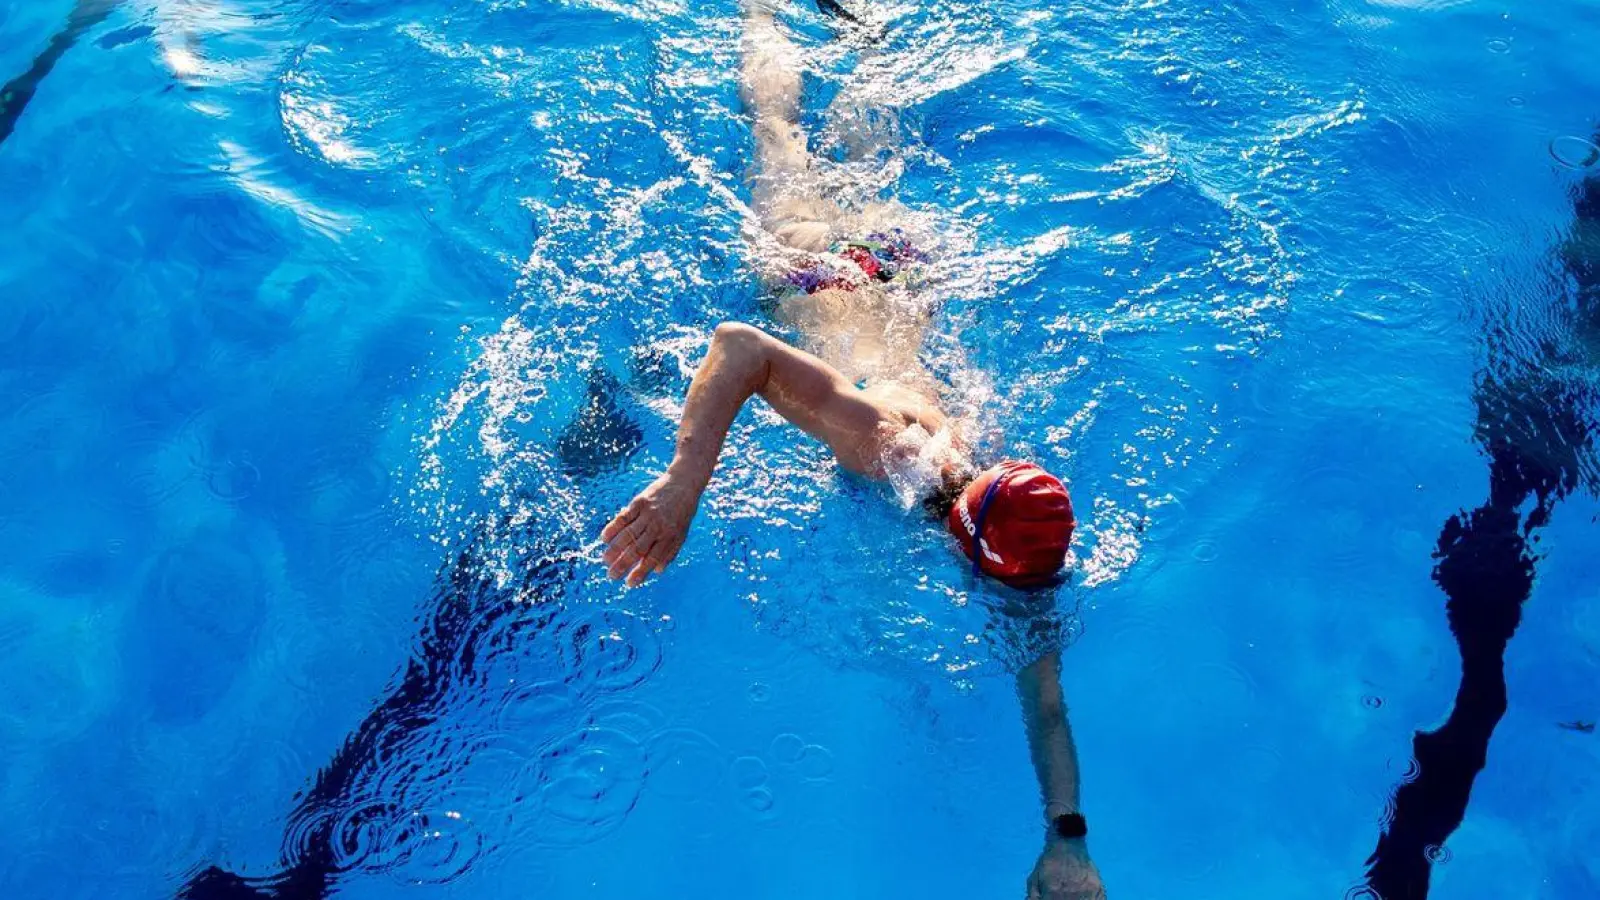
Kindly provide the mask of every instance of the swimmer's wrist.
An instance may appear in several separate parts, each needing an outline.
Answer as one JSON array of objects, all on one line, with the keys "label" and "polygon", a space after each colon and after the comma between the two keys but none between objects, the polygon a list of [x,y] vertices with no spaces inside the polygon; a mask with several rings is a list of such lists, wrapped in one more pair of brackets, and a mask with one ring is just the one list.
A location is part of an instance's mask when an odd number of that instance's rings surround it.
[{"label": "swimmer's wrist", "polygon": [[1046,843],[1062,843],[1079,846],[1085,845],[1088,831],[1087,822],[1075,805],[1057,801],[1047,803],[1045,813]]},{"label": "swimmer's wrist", "polygon": [[704,462],[678,453],[669,465],[665,473],[666,479],[679,484],[692,487],[696,493],[703,492],[708,485],[714,468],[714,461],[709,465]]}]

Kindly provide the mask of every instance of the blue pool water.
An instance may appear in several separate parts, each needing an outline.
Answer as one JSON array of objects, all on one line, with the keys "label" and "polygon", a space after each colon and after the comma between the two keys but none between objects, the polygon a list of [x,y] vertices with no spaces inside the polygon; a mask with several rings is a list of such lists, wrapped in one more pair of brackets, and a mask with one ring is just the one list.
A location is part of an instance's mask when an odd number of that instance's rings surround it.
[{"label": "blue pool water", "polygon": [[[1040,812],[1009,671],[1026,648],[992,617],[944,538],[760,409],[744,414],[680,563],[647,589],[622,592],[593,563],[598,526],[665,463],[686,381],[719,320],[766,321],[739,230],[751,141],[736,90],[739,6],[655,0],[324,2],[277,0],[0,3],[0,80],[38,75],[0,150],[0,819],[0,894],[8,898],[171,897],[206,867],[267,880],[322,851],[338,897],[1017,897],[1039,848]],[[1447,724],[1463,675],[1443,585],[1504,614],[1508,570],[1535,578],[1503,661],[1509,699],[1459,825],[1425,848],[1434,898],[1582,898],[1600,895],[1600,559],[1592,434],[1600,357],[1600,184],[1591,137],[1600,118],[1599,11],[1585,0],[1529,4],[1412,0],[881,3],[870,7],[886,36],[866,61],[806,4],[784,14],[807,53],[810,122],[840,93],[897,108],[875,162],[838,170],[857,190],[891,192],[938,224],[942,280],[934,346],[959,394],[1020,454],[1064,472],[1082,518],[1072,586],[1063,592],[1064,666],[1094,851],[1113,898],[1372,898],[1369,862],[1382,834],[1435,818],[1449,802],[1420,795],[1471,743],[1418,752],[1412,736]],[[1514,564],[1452,569],[1434,556],[1459,525],[1500,538]],[[1491,495],[1493,462],[1557,479]]]}]

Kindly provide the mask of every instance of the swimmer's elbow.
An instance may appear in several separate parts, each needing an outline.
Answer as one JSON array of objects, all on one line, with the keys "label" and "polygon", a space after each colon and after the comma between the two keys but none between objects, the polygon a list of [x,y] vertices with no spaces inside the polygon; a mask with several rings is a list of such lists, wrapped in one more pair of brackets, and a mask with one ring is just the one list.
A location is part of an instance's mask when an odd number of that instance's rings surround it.
[{"label": "swimmer's elbow", "polygon": [[759,328],[741,322],[724,321],[716,326],[713,332],[713,341],[728,349],[757,347],[769,336]]},{"label": "swimmer's elbow", "polygon": [[764,390],[770,377],[771,361],[770,346],[773,338],[760,329],[743,323],[730,321],[718,324],[713,333],[713,347],[720,352],[729,364],[745,375],[748,389],[753,395]]}]

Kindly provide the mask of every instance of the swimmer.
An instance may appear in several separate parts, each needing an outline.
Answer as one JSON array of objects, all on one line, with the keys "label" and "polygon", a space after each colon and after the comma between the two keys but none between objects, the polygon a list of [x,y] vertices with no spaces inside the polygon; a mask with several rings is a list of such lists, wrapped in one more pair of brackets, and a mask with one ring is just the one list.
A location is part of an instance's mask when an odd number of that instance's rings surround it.
[{"label": "swimmer", "polygon": [[[923,504],[942,521],[976,573],[1020,591],[1047,587],[1059,578],[1075,523],[1070,498],[1064,484],[1036,464],[1011,459],[983,468],[973,458],[960,424],[943,410],[935,378],[918,361],[931,314],[916,298],[916,269],[927,258],[895,224],[907,211],[893,202],[847,210],[819,187],[820,161],[813,157],[799,122],[800,74],[794,63],[799,51],[778,30],[771,8],[746,0],[741,92],[755,129],[754,207],[769,249],[757,264],[775,297],[774,316],[803,335],[811,353],[747,324],[723,323],[715,328],[706,359],[691,381],[671,464],[602,529],[608,573],[634,587],[672,562],[681,548],[717,464],[727,433],[746,401],[758,395],[788,421],[827,446],[845,469],[865,477],[921,485]],[[1084,900],[1105,895],[1086,845],[1087,825],[1080,811],[1078,764],[1061,689],[1059,652],[1051,651],[1021,670],[1018,680],[1029,744],[1043,796],[1044,848],[1026,886],[1029,899]]]}]

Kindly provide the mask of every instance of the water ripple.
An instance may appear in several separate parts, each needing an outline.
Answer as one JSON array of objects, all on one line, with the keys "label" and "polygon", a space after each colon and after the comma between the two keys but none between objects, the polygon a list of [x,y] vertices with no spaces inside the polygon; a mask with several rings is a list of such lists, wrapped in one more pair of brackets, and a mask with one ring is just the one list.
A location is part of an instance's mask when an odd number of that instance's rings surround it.
[{"label": "water ripple", "polygon": [[524,788],[524,793],[538,796],[540,806],[533,839],[542,844],[564,846],[592,843],[620,826],[636,805],[644,784],[647,768],[647,755],[643,744],[631,734],[603,727],[588,727],[564,736],[542,754],[536,766],[533,789]]},{"label": "water ripple", "polygon": [[560,622],[549,638],[559,643],[562,667],[568,674],[568,683],[577,685],[580,691],[609,692],[626,691],[644,682],[660,667],[662,659],[660,642],[652,623],[637,615],[614,607],[582,612]]},{"label": "water ripple", "polygon": [[730,769],[730,777],[733,787],[740,792],[759,787],[768,782],[770,775],[766,762],[758,756],[744,756],[733,760]]},{"label": "water ripple", "polygon": [[485,837],[469,817],[455,809],[442,809],[434,812],[413,811],[394,822],[384,838],[388,851],[395,859],[386,869],[396,881],[406,885],[445,884],[465,874],[485,851]]},{"label": "water ripple", "polygon": [[711,795],[720,784],[729,765],[726,752],[704,733],[690,729],[678,728],[659,733],[651,737],[648,745],[650,764],[649,780],[652,790],[676,799],[688,799]]},{"label": "water ripple", "polygon": [[334,862],[339,871],[382,872],[394,859],[386,842],[388,833],[395,823],[397,814],[392,805],[383,801],[371,801],[363,803],[354,803],[334,817],[332,825]]}]

